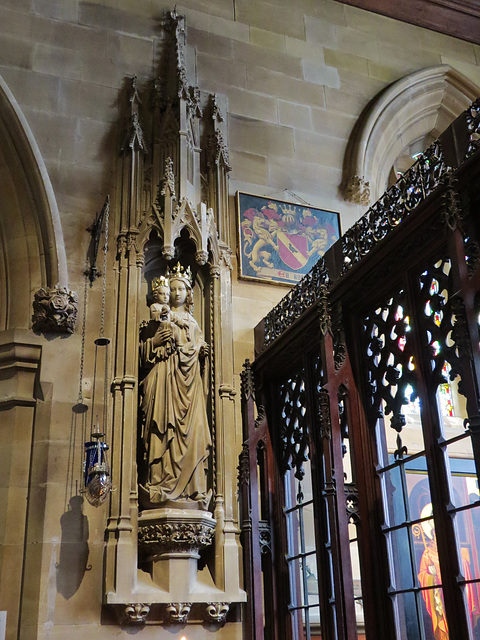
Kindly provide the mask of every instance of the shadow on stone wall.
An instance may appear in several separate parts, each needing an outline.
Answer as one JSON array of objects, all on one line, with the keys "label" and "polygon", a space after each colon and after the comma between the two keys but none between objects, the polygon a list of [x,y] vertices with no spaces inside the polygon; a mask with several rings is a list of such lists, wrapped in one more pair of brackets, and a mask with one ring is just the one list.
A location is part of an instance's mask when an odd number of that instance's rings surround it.
[{"label": "shadow on stone wall", "polygon": [[89,535],[88,518],[83,513],[83,496],[74,496],[70,499],[68,510],[61,516],[60,521],[62,535],[59,561],[57,567],[57,590],[65,599],[69,599],[76,593],[80,586],[86,571],[90,570],[91,566],[87,565],[89,553],[88,539]]}]

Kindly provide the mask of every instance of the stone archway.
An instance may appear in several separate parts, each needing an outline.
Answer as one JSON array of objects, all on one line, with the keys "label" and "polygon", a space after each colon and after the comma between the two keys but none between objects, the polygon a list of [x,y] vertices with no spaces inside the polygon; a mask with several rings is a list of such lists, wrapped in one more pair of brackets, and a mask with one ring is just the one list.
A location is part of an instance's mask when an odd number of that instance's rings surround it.
[{"label": "stone archway", "polygon": [[4,80],[0,76],[0,441],[2,445],[2,462],[0,470],[0,591],[3,597],[2,606],[7,612],[7,638],[22,637],[23,629],[37,623],[42,555],[39,551],[38,534],[42,531],[46,496],[46,485],[40,483],[39,478],[45,478],[48,458],[46,444],[49,437],[52,386],[40,380],[43,341],[30,330],[34,293],[39,289],[67,285],[67,265],[59,213],[44,162],[30,128],[19,106]]},{"label": "stone archway", "polygon": [[0,300],[0,330],[29,327],[34,292],[41,287],[65,286],[67,282],[67,264],[59,213],[50,180],[39,149],[31,130],[16,100],[0,75]]},{"label": "stone archway", "polygon": [[371,202],[375,202],[386,189],[389,175],[396,159],[405,149],[420,140],[430,141],[436,139],[480,94],[480,88],[448,65],[440,65],[421,70],[404,77],[385,89],[370,103],[357,122],[347,146],[344,164],[343,192],[346,200],[366,206]]}]

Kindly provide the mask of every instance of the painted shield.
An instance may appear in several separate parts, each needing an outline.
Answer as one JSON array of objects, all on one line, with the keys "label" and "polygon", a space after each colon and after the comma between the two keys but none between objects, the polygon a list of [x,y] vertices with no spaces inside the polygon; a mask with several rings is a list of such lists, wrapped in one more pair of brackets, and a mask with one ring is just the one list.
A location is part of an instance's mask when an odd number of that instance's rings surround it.
[{"label": "painted shield", "polygon": [[288,234],[282,231],[279,231],[277,237],[278,252],[281,259],[287,266],[293,270],[297,270],[303,268],[308,261],[308,241],[306,237],[302,235],[298,235]]}]

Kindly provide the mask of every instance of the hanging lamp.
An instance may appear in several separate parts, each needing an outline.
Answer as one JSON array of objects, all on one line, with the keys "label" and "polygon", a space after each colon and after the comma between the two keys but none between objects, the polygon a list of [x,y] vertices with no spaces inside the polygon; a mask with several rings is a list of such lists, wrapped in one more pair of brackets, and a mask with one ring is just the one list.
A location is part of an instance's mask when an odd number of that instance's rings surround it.
[{"label": "hanging lamp", "polygon": [[[103,227],[105,228],[105,237],[102,294],[101,320],[99,337],[94,341],[95,347],[94,372],[92,390],[91,425],[90,441],[85,441],[83,470],[84,480],[84,490],[87,501],[92,505],[96,507],[104,503],[112,489],[110,472],[107,455],[109,447],[105,440],[107,420],[109,345],[110,341],[104,334],[108,240],[109,204],[108,195],[100,214],[91,228],[93,252],[90,263],[91,265],[88,274],[91,284],[99,274],[96,265],[96,256]],[[101,421],[95,411],[97,381],[97,363],[102,349],[104,349],[103,366],[103,409]],[[86,316],[86,303],[84,312]]]}]

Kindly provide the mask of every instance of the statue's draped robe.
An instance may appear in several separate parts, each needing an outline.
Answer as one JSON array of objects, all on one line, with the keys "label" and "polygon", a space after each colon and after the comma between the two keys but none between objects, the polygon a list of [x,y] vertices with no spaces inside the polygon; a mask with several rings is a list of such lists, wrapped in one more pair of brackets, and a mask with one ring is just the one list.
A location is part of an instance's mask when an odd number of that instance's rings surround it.
[{"label": "statue's draped robe", "polygon": [[143,425],[142,436],[145,453],[144,487],[148,495],[146,501],[154,505],[182,499],[204,500],[207,493],[207,480],[206,475],[209,451],[212,444],[207,418],[205,396],[201,372],[200,351],[205,345],[201,330],[192,315],[187,312],[175,312],[170,314],[171,342],[157,347],[152,346],[152,337],[141,338],[140,349],[140,363],[144,376],[140,384],[142,421]]}]

